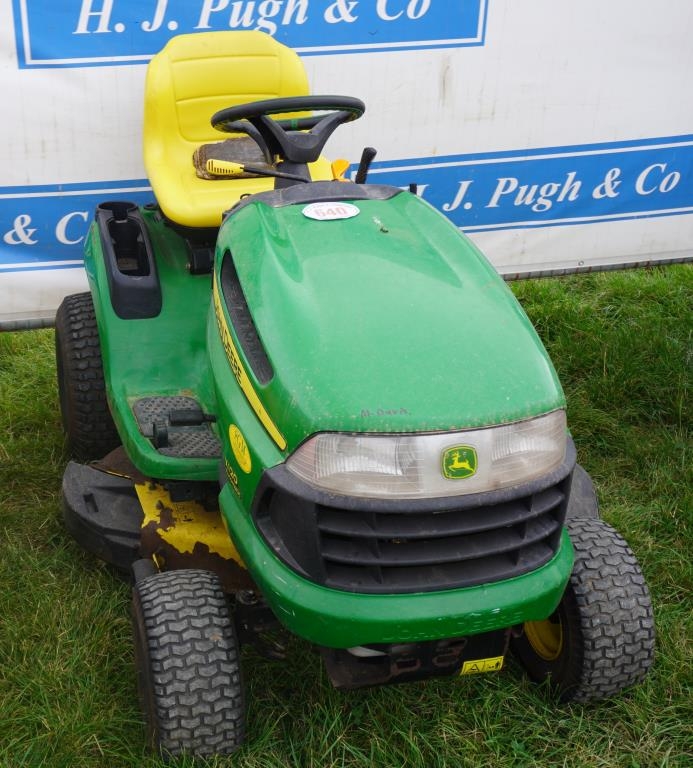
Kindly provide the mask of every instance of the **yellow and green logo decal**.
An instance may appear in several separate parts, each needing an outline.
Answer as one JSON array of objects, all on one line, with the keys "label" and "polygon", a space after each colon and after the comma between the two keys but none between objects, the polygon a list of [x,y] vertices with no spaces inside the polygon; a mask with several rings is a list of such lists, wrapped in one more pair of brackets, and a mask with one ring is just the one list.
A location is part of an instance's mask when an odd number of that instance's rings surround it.
[{"label": "yellow and green logo decal", "polygon": [[476,451],[472,446],[462,445],[458,445],[448,449],[443,453],[442,462],[442,470],[444,478],[453,479],[464,479],[473,476],[477,470],[477,455]]},{"label": "yellow and green logo decal", "polygon": [[233,454],[237,461],[242,471],[246,473],[250,473],[252,467],[252,463],[249,449],[246,441],[243,435],[239,429],[234,423],[229,426],[229,436],[230,444]]}]

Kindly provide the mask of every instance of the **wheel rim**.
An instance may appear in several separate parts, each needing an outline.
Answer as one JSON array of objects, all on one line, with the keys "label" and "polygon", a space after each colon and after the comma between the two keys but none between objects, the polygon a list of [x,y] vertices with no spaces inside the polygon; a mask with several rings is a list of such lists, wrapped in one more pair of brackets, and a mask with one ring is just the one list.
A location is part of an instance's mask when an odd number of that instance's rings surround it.
[{"label": "wheel rim", "polygon": [[546,661],[555,661],[560,655],[563,649],[563,630],[561,622],[557,615],[554,615],[543,621],[527,622],[524,625],[525,634],[532,648],[540,657]]}]

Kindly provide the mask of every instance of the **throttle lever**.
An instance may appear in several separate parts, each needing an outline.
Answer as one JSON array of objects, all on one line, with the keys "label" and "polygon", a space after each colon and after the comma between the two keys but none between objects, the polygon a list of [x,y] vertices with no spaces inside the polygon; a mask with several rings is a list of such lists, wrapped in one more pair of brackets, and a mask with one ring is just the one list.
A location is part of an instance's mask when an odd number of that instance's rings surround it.
[{"label": "throttle lever", "polygon": [[367,175],[372,161],[377,154],[377,150],[372,147],[365,147],[363,151],[354,181],[358,184],[362,184],[366,182]]}]

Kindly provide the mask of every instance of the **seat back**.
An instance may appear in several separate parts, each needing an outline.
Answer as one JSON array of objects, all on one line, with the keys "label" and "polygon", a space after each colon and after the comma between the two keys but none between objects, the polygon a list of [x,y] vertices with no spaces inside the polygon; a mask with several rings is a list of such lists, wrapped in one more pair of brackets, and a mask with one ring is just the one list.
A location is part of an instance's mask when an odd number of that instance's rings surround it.
[{"label": "seat back", "polygon": [[215,112],[230,106],[263,99],[309,94],[308,81],[302,62],[294,52],[264,33],[255,31],[230,31],[187,34],[172,38],[161,51],[152,58],[146,74],[143,138],[145,167],[159,204],[166,215],[175,222],[188,226],[218,226],[223,212],[241,195],[273,188],[272,179],[246,179],[205,181],[196,177],[192,160],[194,151],[203,143],[220,141],[229,137],[211,127],[210,118]]}]

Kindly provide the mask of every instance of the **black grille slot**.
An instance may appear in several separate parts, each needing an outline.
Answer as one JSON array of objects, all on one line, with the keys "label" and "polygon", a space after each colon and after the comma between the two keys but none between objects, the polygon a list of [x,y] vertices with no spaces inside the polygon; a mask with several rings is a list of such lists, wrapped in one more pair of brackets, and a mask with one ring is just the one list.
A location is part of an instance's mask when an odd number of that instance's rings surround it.
[{"label": "black grille slot", "polygon": [[232,257],[231,253],[227,251],[224,256],[221,272],[221,288],[227,310],[243,352],[255,376],[260,384],[266,384],[273,378],[273,369],[260,339],[242,289]]},{"label": "black grille slot", "polygon": [[408,591],[434,591],[489,583],[522,575],[546,564],[557,553],[566,512],[570,474],[554,485],[514,498],[507,492],[480,494],[474,499],[460,499],[459,507],[440,508],[441,504],[431,504],[433,511],[416,502],[387,506],[364,503],[364,508],[341,508],[321,499],[322,503],[310,502],[279,488],[266,489],[255,512],[258,526],[279,556],[310,579],[332,588],[369,593],[394,593]]},{"label": "black grille slot", "polygon": [[325,582],[328,586],[379,592],[404,589],[438,589],[467,586],[508,578],[528,572],[548,562],[556,551],[562,525],[565,494],[555,487],[534,495],[497,505],[432,513],[405,514],[343,510],[321,506],[317,506],[317,525],[320,536],[320,552],[324,564]]},{"label": "black grille slot", "polygon": [[[464,514],[452,511],[401,514],[356,512],[321,506],[319,510],[319,529],[326,535],[362,537],[425,539],[477,533],[516,523],[518,514],[517,502],[495,505],[491,515],[488,507],[480,507],[464,510]],[[563,494],[554,487],[531,498],[532,504],[522,519],[527,521],[546,514],[563,502]]]},{"label": "black grille slot", "polygon": [[360,566],[405,567],[437,566],[452,562],[473,560],[509,552],[514,552],[520,548],[540,542],[553,534],[558,526],[555,520],[535,520],[528,524],[521,524],[502,529],[487,531],[471,535],[435,539],[377,538],[373,537],[357,540],[331,536],[323,538],[321,550],[325,561]]}]

